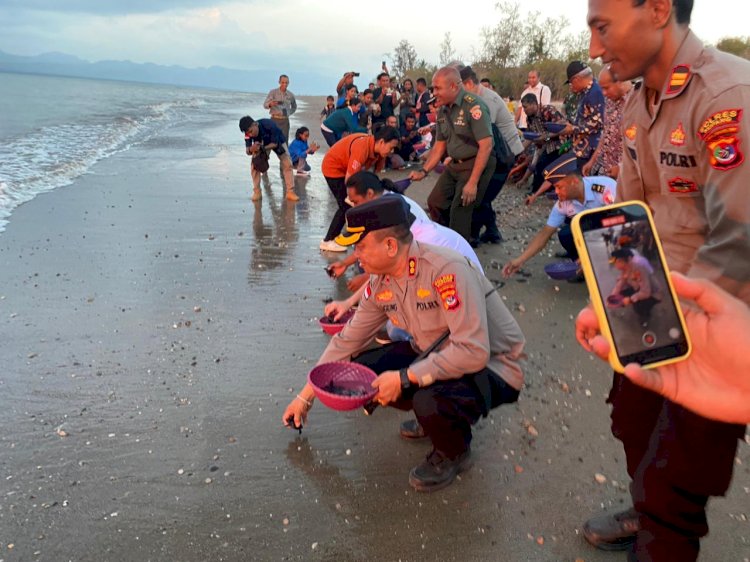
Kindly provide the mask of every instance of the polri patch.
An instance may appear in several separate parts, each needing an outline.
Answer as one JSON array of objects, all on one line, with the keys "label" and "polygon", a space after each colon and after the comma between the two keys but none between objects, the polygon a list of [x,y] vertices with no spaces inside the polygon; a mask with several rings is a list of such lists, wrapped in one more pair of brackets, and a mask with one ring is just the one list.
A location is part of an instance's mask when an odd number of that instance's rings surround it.
[{"label": "polri patch", "polygon": [[669,180],[668,183],[669,191],[673,193],[678,193],[682,194],[687,193],[691,193],[699,191],[696,182],[691,180],[679,177],[676,177]]}]

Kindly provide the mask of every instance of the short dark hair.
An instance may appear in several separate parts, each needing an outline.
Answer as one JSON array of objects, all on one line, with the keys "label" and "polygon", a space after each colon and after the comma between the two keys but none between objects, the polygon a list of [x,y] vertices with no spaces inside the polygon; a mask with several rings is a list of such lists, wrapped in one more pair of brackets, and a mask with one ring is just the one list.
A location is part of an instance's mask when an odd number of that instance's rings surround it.
[{"label": "short dark hair", "polygon": [[[672,0],[672,4],[674,9],[676,22],[681,25],[689,25],[690,23],[694,0]],[[633,0],[633,6],[637,7],[644,5],[646,0]]]},{"label": "short dark hair", "polygon": [[410,229],[410,226],[406,224],[401,224],[373,231],[372,234],[377,235],[378,239],[382,241],[384,239],[388,237],[393,237],[402,245],[410,245],[414,239]]},{"label": "short dark hair", "polygon": [[375,132],[374,137],[375,141],[379,141],[381,140],[387,143],[393,141],[400,141],[400,134],[399,130],[393,127],[389,126],[383,126]]},{"label": "short dark hair", "polygon": [[416,82],[419,84],[421,84],[425,86],[427,85],[426,79],[421,77],[416,80]]},{"label": "short dark hair", "polygon": [[357,86],[354,84],[350,84],[345,86],[345,92],[347,92],[351,90],[352,89],[357,89]]},{"label": "short dark hair", "polygon": [[239,121],[239,126],[240,130],[244,133],[248,131],[248,130],[255,122],[253,118],[249,116],[243,116]]},{"label": "short dark hair", "polygon": [[535,94],[533,93],[527,93],[520,100],[522,104],[538,104],[538,100]]},{"label": "short dark hair", "polygon": [[625,259],[632,258],[634,254],[631,249],[627,248],[620,248],[615,250],[611,253],[611,257],[615,259]]},{"label": "short dark hair", "polygon": [[405,115],[404,120],[409,119],[417,120],[416,119],[416,117],[414,113],[410,112]]},{"label": "short dark hair", "polygon": [[355,97],[350,99],[349,102],[349,107],[350,107],[361,104],[362,103],[360,98],[355,96]]},{"label": "short dark hair", "polygon": [[389,74],[386,72],[382,72],[376,76],[378,81],[383,77],[388,77],[390,78]]},{"label": "short dark hair", "polygon": [[278,80],[281,81],[282,78],[286,78],[289,79],[288,75],[284,74],[282,74],[280,75]]},{"label": "short dark hair", "polygon": [[300,139],[303,134],[309,132],[309,130],[307,127],[303,126],[303,127],[298,128],[295,133],[295,137],[296,139]]},{"label": "short dark hair", "polygon": [[368,88],[362,92],[362,96],[365,96],[369,94],[373,94],[373,90]]},{"label": "short dark hair", "polygon": [[386,186],[386,182],[390,182],[391,185],[394,185],[388,180],[380,180],[376,174],[368,171],[361,171],[350,176],[346,183],[346,187],[354,189],[357,194],[361,196],[366,195],[368,189],[373,191],[376,194],[382,194]]},{"label": "short dark hair", "polygon": [[334,96],[330,95],[328,95],[326,99],[327,101],[329,100],[333,100],[335,99]]},{"label": "short dark hair", "polygon": [[480,80],[481,83],[486,83],[492,86],[492,83],[489,78],[485,77]]}]

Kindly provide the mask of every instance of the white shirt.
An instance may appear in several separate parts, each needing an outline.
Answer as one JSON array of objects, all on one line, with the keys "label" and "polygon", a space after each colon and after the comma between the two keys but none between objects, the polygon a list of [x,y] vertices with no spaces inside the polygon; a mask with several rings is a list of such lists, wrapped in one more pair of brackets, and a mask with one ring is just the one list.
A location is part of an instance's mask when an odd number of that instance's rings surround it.
[{"label": "white shirt", "polygon": [[[551,104],[551,91],[549,87],[539,82],[536,87],[532,88],[531,87],[527,88],[522,92],[521,97],[522,99],[526,94],[530,93],[534,94],[540,107]],[[527,117],[519,101],[519,106],[521,107],[521,111],[518,123],[518,127],[524,129],[527,127]]]},{"label": "white shirt", "polygon": [[[452,249],[458,252],[475,264],[480,271],[484,272],[481,264],[474,250],[466,240],[454,230],[448,228],[433,222],[419,204],[413,200],[403,195],[400,196],[408,203],[411,212],[416,218],[410,229],[415,240],[419,242]],[[400,195],[389,191],[385,191],[384,196]]]}]

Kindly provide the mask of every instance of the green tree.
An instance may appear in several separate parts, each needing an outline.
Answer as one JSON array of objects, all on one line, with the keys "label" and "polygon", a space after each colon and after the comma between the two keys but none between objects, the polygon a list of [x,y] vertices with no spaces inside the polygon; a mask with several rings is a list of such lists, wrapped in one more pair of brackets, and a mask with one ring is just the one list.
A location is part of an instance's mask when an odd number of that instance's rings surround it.
[{"label": "green tree", "polygon": [[727,37],[720,39],[716,46],[720,50],[746,59],[750,59],[750,37]]},{"label": "green tree", "polygon": [[410,44],[408,40],[403,39],[395,48],[391,56],[392,60],[392,64],[390,69],[396,77],[403,77],[409,69],[419,66],[420,61],[415,48]]},{"label": "green tree", "polygon": [[454,48],[452,44],[451,36],[450,32],[446,32],[443,41],[440,45],[439,63],[441,67],[447,65],[456,59],[456,53]]}]

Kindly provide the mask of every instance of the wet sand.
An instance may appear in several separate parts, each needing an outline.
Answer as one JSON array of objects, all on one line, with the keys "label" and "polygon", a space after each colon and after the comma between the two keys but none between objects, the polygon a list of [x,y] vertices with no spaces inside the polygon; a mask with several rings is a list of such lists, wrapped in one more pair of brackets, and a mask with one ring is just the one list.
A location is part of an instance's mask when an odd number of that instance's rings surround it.
[{"label": "wet sand", "polygon": [[[411,490],[407,475],[429,446],[400,440],[396,429],[407,414],[383,409],[368,419],[359,412],[335,413],[317,403],[301,436],[281,427],[280,416],[329,339],[316,324],[325,300],[345,296],[345,280],[331,281],[321,269],[330,258],[316,249],[335,207],[319,170],[321,156],[312,158],[313,177],[297,180],[302,199],[297,205],[284,201],[274,157],[262,203],[251,204],[249,166],[233,114],[225,121],[199,131],[177,126],[148,142],[101,162],[71,186],[40,196],[16,210],[0,240],[0,333],[4,341],[0,391],[0,560],[318,560],[597,561],[624,560],[624,555],[595,552],[578,534],[582,520],[602,507],[619,509],[628,503],[624,455],[610,434],[606,397],[610,380],[607,367],[584,354],[573,340],[572,319],[586,298],[585,286],[550,281],[541,271],[549,257],[538,255],[525,269],[532,275],[508,280],[501,291],[528,338],[527,386],[518,404],[497,409],[475,430],[475,466],[448,489],[428,496]],[[711,534],[704,542],[702,561],[750,559],[750,456],[745,443],[740,447],[731,492],[710,505]],[[515,254],[543,223],[550,203],[541,200],[534,209],[523,209],[521,191],[507,186],[497,203],[506,244],[479,248],[479,255],[491,280],[500,280],[499,266]],[[300,117],[318,139],[320,100],[316,99]],[[435,175],[406,193],[423,202]]]}]

